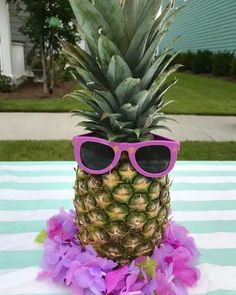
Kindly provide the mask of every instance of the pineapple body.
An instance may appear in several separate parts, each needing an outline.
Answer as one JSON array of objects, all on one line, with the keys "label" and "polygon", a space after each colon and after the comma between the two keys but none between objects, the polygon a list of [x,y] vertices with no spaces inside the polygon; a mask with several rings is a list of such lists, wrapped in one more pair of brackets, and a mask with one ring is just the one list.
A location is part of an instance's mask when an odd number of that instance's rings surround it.
[{"label": "pineapple body", "polygon": [[170,182],[168,176],[154,179],[144,177],[134,170],[127,157],[123,157],[117,167],[109,173],[102,175],[92,175],[85,173],[78,168],[75,187],[75,194],[74,203],[77,215],[77,222],[79,230],[78,237],[82,245],[92,245],[100,255],[117,261],[121,264],[127,263],[138,257],[151,255],[155,247],[160,245],[165,227],[168,221],[168,213],[170,205],[170,195],[169,190]]}]

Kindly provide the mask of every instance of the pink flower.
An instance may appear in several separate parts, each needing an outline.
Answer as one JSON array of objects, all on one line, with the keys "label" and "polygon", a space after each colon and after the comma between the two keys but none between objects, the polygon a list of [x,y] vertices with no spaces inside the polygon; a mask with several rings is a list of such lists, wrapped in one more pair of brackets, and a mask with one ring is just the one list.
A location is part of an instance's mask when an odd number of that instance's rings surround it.
[{"label": "pink flower", "polygon": [[156,294],[167,295],[176,295],[173,290],[171,282],[168,282],[168,280],[166,276],[159,270],[157,272],[157,283]]},{"label": "pink flower", "polygon": [[125,267],[121,267],[118,269],[107,273],[106,276],[105,281],[106,279],[107,293],[108,294],[112,292],[112,291],[116,289],[117,285],[123,281],[128,273],[128,266],[123,266]]}]

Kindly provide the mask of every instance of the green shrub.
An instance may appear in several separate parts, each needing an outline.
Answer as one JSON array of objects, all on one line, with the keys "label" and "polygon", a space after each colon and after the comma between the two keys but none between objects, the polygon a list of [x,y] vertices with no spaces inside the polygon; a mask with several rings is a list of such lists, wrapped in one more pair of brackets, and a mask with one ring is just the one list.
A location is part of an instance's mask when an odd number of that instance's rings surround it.
[{"label": "green shrub", "polygon": [[[191,52],[190,51],[186,52],[180,52],[171,63],[171,65],[180,64],[184,66],[180,68],[179,71],[191,71],[192,69],[192,62],[194,54],[194,53]],[[168,55],[168,58],[170,58],[170,55]]]},{"label": "green shrub", "polygon": [[63,82],[72,80],[72,78],[68,71],[67,69],[66,71],[66,65],[67,61],[65,56],[64,55],[60,55],[55,61],[54,66],[54,73],[55,81],[58,82]]},{"label": "green shrub", "polygon": [[233,54],[229,52],[218,52],[213,55],[212,62],[212,71],[214,75],[219,76],[229,76],[231,73],[231,65],[233,58]]},{"label": "green shrub", "polygon": [[196,54],[192,55],[192,69],[195,74],[204,73],[211,73],[212,69],[212,59],[213,53],[208,50],[203,50],[205,51],[198,50]]},{"label": "green shrub", "polygon": [[[184,53],[179,53],[174,59],[171,63],[172,66],[178,64],[185,66],[184,65]],[[181,67],[177,70],[181,72],[185,70],[184,67]],[[166,57],[170,58],[171,56],[169,55]]]},{"label": "green shrub", "polygon": [[183,53],[183,60],[184,70],[191,71],[193,70],[193,62],[195,55],[196,54],[190,51],[186,51],[188,52]]},{"label": "green shrub", "polygon": [[4,75],[0,74],[0,92],[9,92],[11,91],[13,86],[12,82],[12,78]]},{"label": "green shrub", "polygon": [[235,77],[236,77],[236,58],[235,56],[232,60],[231,65],[231,75]]}]

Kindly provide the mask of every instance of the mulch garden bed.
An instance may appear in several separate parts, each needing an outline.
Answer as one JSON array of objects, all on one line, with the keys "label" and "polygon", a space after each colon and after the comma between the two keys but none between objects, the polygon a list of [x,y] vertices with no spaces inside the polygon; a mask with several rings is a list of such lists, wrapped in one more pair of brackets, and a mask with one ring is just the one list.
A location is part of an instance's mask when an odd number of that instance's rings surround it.
[{"label": "mulch garden bed", "polygon": [[[23,99],[42,98],[42,99],[47,97],[43,92],[43,87],[42,83],[36,83],[32,81],[28,80],[22,84],[11,92],[5,93],[0,92],[0,99]],[[66,94],[72,91],[76,83],[75,81],[69,81],[65,82],[57,83],[55,86],[53,95],[49,97],[55,98],[62,97]]]}]

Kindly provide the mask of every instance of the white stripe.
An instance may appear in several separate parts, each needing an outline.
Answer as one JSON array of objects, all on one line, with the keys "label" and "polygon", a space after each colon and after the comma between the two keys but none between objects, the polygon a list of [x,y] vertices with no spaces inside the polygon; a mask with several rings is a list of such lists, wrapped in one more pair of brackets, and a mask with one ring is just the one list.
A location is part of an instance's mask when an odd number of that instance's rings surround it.
[{"label": "white stripe", "polygon": [[[18,190],[0,190],[0,200],[37,200],[50,199],[61,200],[65,199],[67,200],[72,199],[74,194],[73,189],[67,189],[63,190],[42,190],[38,191]],[[171,199],[174,201],[206,201],[225,200],[223,201],[230,200],[236,200],[236,189],[231,191],[223,191],[225,192],[217,191],[171,191]]]},{"label": "white stripe", "polygon": [[236,177],[234,176],[211,176],[205,177],[207,176],[202,177],[196,176],[198,177],[189,176],[185,176],[183,177],[173,177],[173,182],[176,183],[214,183],[236,183]]},{"label": "white stripe", "polygon": [[217,221],[226,220],[236,220],[236,210],[226,210],[224,211],[174,211],[173,214],[173,219],[176,221],[200,221],[219,220]]},{"label": "white stripe", "polygon": [[58,210],[46,209],[45,210],[25,211],[0,211],[0,222],[22,221],[28,221],[43,220],[47,220],[52,216],[58,214],[59,211]]},{"label": "white stripe", "polygon": [[[0,251],[23,251],[42,250],[44,246],[35,242],[35,239],[39,233],[37,232],[32,232],[28,233],[8,234],[0,234]],[[202,234],[195,233],[191,233],[191,235],[195,240],[198,248],[203,249],[231,249],[236,248],[236,233],[232,232],[232,233],[219,232],[217,233],[200,233]]]},{"label": "white stripe", "polygon": [[236,291],[236,267],[234,266],[221,266],[209,264],[202,264],[198,266],[201,272],[201,275],[200,280],[195,288],[191,289],[188,290],[189,294],[192,295],[199,295],[206,294],[209,292],[220,290]]},{"label": "white stripe", "polygon": [[12,251],[19,250],[17,251],[26,250],[30,250],[28,251],[35,250],[39,250],[43,249],[43,245],[38,243],[34,242],[35,239],[39,233],[37,232],[30,232],[30,233],[10,234],[0,234],[0,251]]},{"label": "white stripe", "polygon": [[68,189],[64,190],[46,190],[34,191],[14,190],[0,190],[0,200],[41,200],[46,199],[57,200],[64,200],[64,199],[68,200],[73,198],[73,193],[74,195],[73,189],[68,190]]},{"label": "white stripe", "polygon": [[41,281],[36,280],[37,275],[42,269],[35,267],[27,267],[29,268],[6,270],[0,271],[0,294],[5,295],[22,294],[26,295],[27,294],[34,294],[41,293],[39,294],[60,293],[69,293],[68,288],[58,285],[54,284],[51,280]]},{"label": "white stripe", "polygon": [[225,200],[223,201],[232,200],[236,200],[236,190],[233,190],[229,191],[171,191],[171,199],[174,201],[208,201]]},{"label": "white stripe", "polygon": [[194,233],[196,234],[191,233],[191,235],[195,240],[198,248],[207,249],[229,249],[236,248],[236,232],[219,232],[217,233],[200,233],[202,234]]},{"label": "white stripe", "polygon": [[178,162],[174,168],[174,171],[236,171],[236,166],[234,165],[221,165],[223,164],[215,165],[183,165],[178,165]]},{"label": "white stripe", "polygon": [[25,177],[15,176],[1,176],[0,181],[1,182],[7,182],[26,183],[58,183],[56,182],[65,183],[74,183],[75,179],[75,175],[73,176],[58,176],[54,175],[56,176],[34,176],[28,177],[30,176]]},{"label": "white stripe", "polygon": [[[11,171],[70,171],[75,167],[77,166],[76,162],[65,162],[65,164],[61,164],[56,165],[53,162],[45,164],[25,165],[14,165],[0,164],[0,171],[6,170]],[[215,165],[181,165],[181,164],[177,162],[176,166],[174,167],[174,171],[236,171],[236,165],[227,165],[223,164]]]},{"label": "white stripe", "polygon": [[[1,176],[0,181],[1,182],[6,182],[27,183],[54,183],[58,182],[63,183],[74,183],[75,179],[75,175],[73,176],[56,176],[58,175],[52,176],[30,176],[24,177],[20,176],[4,175],[6,176]],[[205,177],[207,176],[202,177],[188,176],[180,177],[176,176],[174,177],[173,178],[173,182],[178,183],[232,183],[236,183],[236,176],[213,176]]]}]

